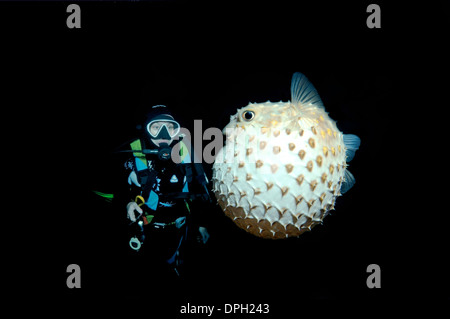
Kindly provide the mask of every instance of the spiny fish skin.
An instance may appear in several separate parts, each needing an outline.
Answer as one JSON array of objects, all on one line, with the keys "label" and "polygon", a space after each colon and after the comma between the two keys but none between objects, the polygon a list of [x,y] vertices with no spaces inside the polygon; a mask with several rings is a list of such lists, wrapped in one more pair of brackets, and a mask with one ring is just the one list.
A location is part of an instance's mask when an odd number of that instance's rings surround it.
[{"label": "spiny fish skin", "polygon": [[238,110],[237,114],[231,116],[230,122],[224,129],[227,137],[225,146],[217,156],[213,168],[213,190],[221,208],[239,227],[254,235],[261,237],[278,239],[298,236],[320,223],[334,206],[336,198],[341,195],[340,191],[343,183],[348,175],[346,159],[346,146],[344,142],[344,136],[329,117],[320,103],[305,103],[305,95],[299,94],[294,84],[294,79],[304,75],[297,73],[293,77],[293,102],[263,103],[254,103]]}]

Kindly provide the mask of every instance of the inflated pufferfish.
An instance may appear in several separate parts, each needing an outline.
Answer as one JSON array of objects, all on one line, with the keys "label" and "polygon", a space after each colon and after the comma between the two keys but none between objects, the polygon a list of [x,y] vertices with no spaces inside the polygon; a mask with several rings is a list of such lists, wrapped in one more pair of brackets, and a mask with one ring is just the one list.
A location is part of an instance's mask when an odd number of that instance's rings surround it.
[{"label": "inflated pufferfish", "polygon": [[334,122],[325,111],[323,104],[315,88],[302,73],[294,73],[291,84],[291,101],[274,103],[270,102],[250,104],[238,110],[237,114],[231,116],[230,123],[223,129],[226,136],[226,144],[217,155],[213,168],[213,190],[221,208],[239,227],[256,236],[276,239],[298,236],[320,223],[334,206],[336,198],[351,188],[355,182],[353,175],[347,169],[347,164],[353,157],[360,144],[360,139],[356,136],[341,133]]}]

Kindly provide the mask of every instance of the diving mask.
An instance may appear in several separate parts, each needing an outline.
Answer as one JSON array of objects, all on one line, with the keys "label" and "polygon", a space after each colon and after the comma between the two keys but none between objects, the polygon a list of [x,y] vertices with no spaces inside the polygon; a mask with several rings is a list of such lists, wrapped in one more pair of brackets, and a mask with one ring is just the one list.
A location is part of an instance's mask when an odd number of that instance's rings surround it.
[{"label": "diving mask", "polygon": [[164,119],[156,119],[149,122],[147,126],[147,130],[150,135],[153,139],[166,139],[170,140],[178,134],[180,130],[180,125],[174,120],[166,118]]}]

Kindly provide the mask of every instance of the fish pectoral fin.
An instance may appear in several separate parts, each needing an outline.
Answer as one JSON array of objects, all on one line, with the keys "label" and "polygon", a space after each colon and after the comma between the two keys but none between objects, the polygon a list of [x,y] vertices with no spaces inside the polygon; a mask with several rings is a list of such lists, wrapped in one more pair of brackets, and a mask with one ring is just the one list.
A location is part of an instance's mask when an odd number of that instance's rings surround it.
[{"label": "fish pectoral fin", "polygon": [[341,186],[340,193],[343,194],[345,193],[354,186],[355,182],[355,179],[353,175],[347,170],[346,170],[344,175],[344,179]]},{"label": "fish pectoral fin", "polygon": [[346,149],[346,162],[350,162],[353,158],[355,155],[356,150],[358,150],[361,142],[359,137],[355,135],[351,134],[344,134],[343,138]]},{"label": "fish pectoral fin", "polygon": [[297,108],[301,109],[305,107],[311,107],[311,106],[319,108],[324,109],[323,103],[317,91],[311,82],[301,73],[297,72],[292,76],[291,87],[291,94],[292,102]]}]

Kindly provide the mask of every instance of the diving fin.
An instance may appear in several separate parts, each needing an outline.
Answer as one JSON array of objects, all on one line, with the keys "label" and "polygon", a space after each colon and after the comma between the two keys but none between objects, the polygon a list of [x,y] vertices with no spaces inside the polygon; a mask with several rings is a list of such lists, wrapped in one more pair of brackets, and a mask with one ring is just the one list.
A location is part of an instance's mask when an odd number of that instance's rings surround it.
[{"label": "diving fin", "polygon": [[110,203],[110,201],[111,203],[114,197],[114,194],[104,193],[99,191],[93,190],[92,191],[92,192],[101,197],[106,201]]}]

